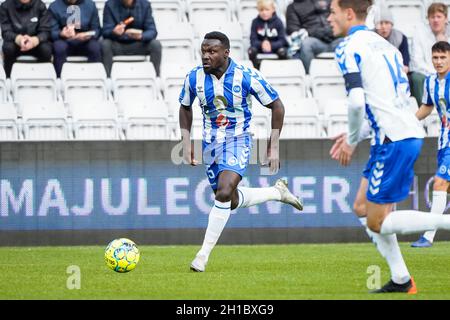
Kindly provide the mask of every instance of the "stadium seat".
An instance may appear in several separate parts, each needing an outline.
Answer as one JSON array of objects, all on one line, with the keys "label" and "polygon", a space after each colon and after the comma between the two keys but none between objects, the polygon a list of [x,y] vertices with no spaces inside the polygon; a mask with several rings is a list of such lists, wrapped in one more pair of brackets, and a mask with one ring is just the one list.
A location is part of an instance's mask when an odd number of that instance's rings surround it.
[{"label": "stadium seat", "polygon": [[161,96],[157,82],[155,69],[151,62],[115,62],[112,67],[111,74],[114,102],[121,104],[126,105],[161,99]]},{"label": "stadium seat", "polygon": [[123,126],[127,140],[166,140],[169,138],[168,111],[163,101],[159,100],[152,104],[147,103],[137,104],[138,103],[127,105],[123,110]]},{"label": "stadium seat", "polygon": [[190,23],[194,25],[201,21],[207,20],[208,21],[214,21],[214,23],[219,24],[233,21],[232,6],[231,2],[227,0],[187,0],[187,7],[189,19]]},{"label": "stadium seat", "polygon": [[105,101],[103,102],[99,102],[94,105],[79,103],[70,104],[69,106],[72,114],[72,125],[75,140],[118,140],[121,136],[119,131],[118,118],[118,112],[114,103]]},{"label": "stadium seat", "polygon": [[107,83],[106,72],[102,63],[64,63],[61,74],[62,89],[64,100],[64,102],[74,104],[95,104],[95,103],[109,100],[109,96],[107,88]]},{"label": "stadium seat", "polygon": [[421,0],[385,0],[385,4],[389,9],[393,15],[394,23],[397,27],[401,28],[400,26],[404,25],[422,23],[425,19],[425,3]]},{"label": "stadium seat", "polygon": [[22,113],[24,140],[42,141],[67,140],[71,138],[67,118],[67,111],[62,102],[44,103],[36,102],[38,103],[28,103],[22,106]]},{"label": "stadium seat", "polygon": [[200,23],[194,25],[197,40],[199,49],[202,41],[203,41],[205,34],[213,30],[218,31],[225,33],[228,37],[230,41],[230,57],[238,62],[248,58],[246,52],[246,47],[243,40],[243,35],[240,23],[234,22],[229,22],[219,23],[208,21]]},{"label": "stadium seat", "polygon": [[190,24],[186,23],[176,23],[174,22],[165,28],[158,31],[158,39],[161,43],[163,52],[161,64],[174,63],[180,64],[183,63],[191,64],[195,61],[194,40],[194,32]]},{"label": "stadium seat", "polygon": [[342,133],[348,131],[348,108],[347,99],[333,99],[327,101],[324,105],[324,123],[328,137],[333,137]]},{"label": "stadium seat", "polygon": [[19,140],[19,125],[17,119],[17,111],[12,103],[2,103],[0,106],[0,141],[15,141]]},{"label": "stadium seat", "polygon": [[266,107],[262,105],[252,96],[252,118],[250,122],[250,131],[252,132],[255,139],[266,139],[270,137],[271,127],[271,110]]},{"label": "stadium seat", "polygon": [[320,120],[318,107],[314,99],[311,98],[301,99],[302,100],[297,99],[288,101],[285,102],[285,115],[283,129],[281,133],[280,139],[297,139],[320,138],[322,135],[322,124]]},{"label": "stadium seat", "polygon": [[25,104],[35,103],[37,100],[41,103],[51,103],[58,100],[56,72],[52,63],[14,63],[11,73],[11,82],[12,96],[15,103]]},{"label": "stadium seat", "polygon": [[301,61],[297,59],[290,60],[263,60],[261,63],[260,70],[263,75],[279,94],[282,100],[288,100],[301,99],[306,97],[306,76],[304,67]]},{"label": "stadium seat", "polygon": [[165,101],[168,105],[169,111],[169,116],[176,118],[178,117],[179,99],[180,94],[182,90],[186,76],[190,70],[194,69],[194,65],[181,64],[165,64],[161,66],[161,79]]},{"label": "stadium seat", "polygon": [[6,103],[9,99],[9,94],[10,90],[9,89],[9,85],[6,76],[5,72],[2,66],[0,66],[0,104]]},{"label": "stadium seat", "polygon": [[330,59],[313,59],[310,68],[310,79],[313,96],[318,101],[321,112],[324,108],[324,104],[330,99],[341,99],[346,98],[346,93],[344,79],[341,74],[335,61]]},{"label": "stadium seat", "polygon": [[185,1],[181,0],[152,0],[151,3],[152,11],[156,26],[159,31],[165,24],[176,22],[187,22],[185,3]]},{"label": "stadium seat", "polygon": [[252,21],[257,17],[258,13],[257,9],[256,2],[255,0],[236,0],[237,4],[236,3],[238,21],[242,26],[242,28],[244,35],[248,37],[250,34]]}]

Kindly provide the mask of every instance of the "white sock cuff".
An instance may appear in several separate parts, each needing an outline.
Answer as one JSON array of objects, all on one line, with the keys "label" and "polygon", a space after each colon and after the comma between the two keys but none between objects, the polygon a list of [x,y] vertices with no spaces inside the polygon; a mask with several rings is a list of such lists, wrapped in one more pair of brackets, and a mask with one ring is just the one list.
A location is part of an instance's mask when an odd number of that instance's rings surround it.
[{"label": "white sock cuff", "polygon": [[441,191],[435,190],[437,191],[433,191],[432,194],[435,195],[443,195],[447,196],[447,191]]},{"label": "white sock cuff", "polygon": [[367,217],[360,217],[358,218],[362,226],[367,227]]},{"label": "white sock cuff", "polygon": [[214,206],[216,209],[225,210],[231,210],[231,201],[223,202],[216,200],[215,199]]}]

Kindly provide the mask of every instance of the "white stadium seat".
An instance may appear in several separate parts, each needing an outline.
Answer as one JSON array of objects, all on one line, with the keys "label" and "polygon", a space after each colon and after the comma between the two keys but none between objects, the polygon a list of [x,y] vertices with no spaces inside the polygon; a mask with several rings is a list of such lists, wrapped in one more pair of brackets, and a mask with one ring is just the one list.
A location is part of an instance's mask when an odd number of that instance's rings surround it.
[{"label": "white stadium seat", "polygon": [[49,63],[14,63],[11,73],[11,84],[13,100],[17,103],[33,103],[37,101],[44,103],[50,103],[58,100],[56,73],[53,64]]},{"label": "white stadium seat", "polygon": [[423,22],[425,19],[425,15],[426,11],[424,2],[421,0],[385,0],[385,4],[389,9],[393,15],[394,23],[397,26],[408,24],[415,24]]},{"label": "white stadium seat", "polygon": [[186,14],[185,1],[181,0],[153,0],[149,3],[151,3],[152,11],[153,15],[157,29],[160,30],[160,27],[167,23],[180,22],[187,22]]},{"label": "white stadium seat", "polygon": [[313,96],[313,97],[317,99],[320,108],[323,109],[326,102],[330,99],[342,99],[346,98],[346,92],[344,79],[341,74],[335,61],[330,59],[313,59],[310,68],[310,78]]},{"label": "white stadium seat", "polygon": [[6,103],[9,99],[9,86],[7,81],[5,72],[3,67],[1,65],[0,68],[0,103]]},{"label": "white stadium seat", "polygon": [[153,103],[131,104],[123,108],[123,125],[125,132],[126,140],[168,140],[170,132],[168,124],[168,111],[163,101],[160,100]]},{"label": "white stadium seat", "polygon": [[322,126],[319,115],[319,110],[314,99],[309,98],[299,100],[299,99],[285,101],[285,116],[283,128],[280,139],[295,139],[320,138],[322,134]]},{"label": "white stadium seat", "polygon": [[22,114],[24,137],[25,140],[41,141],[66,140],[71,139],[67,118],[67,111],[62,102],[46,103],[42,103],[38,102],[26,104],[22,106]]},{"label": "white stadium seat", "polygon": [[73,121],[72,125],[74,132],[74,136],[76,140],[95,140],[99,141],[104,140],[118,140],[120,136],[118,121],[118,112],[114,103],[110,102],[99,102],[94,105],[91,105],[80,103],[71,104],[70,107]]},{"label": "white stadium seat", "polygon": [[158,39],[161,43],[163,52],[162,59],[162,64],[173,63],[185,63],[190,64],[195,61],[194,40],[194,31],[189,23],[180,23],[172,22],[168,27],[158,30]]},{"label": "white stadium seat", "polygon": [[187,0],[187,6],[189,21],[193,24],[206,20],[208,21],[212,21],[217,24],[229,22],[233,21],[232,6],[229,0]]},{"label": "white stadium seat", "polygon": [[153,64],[150,62],[114,62],[112,68],[111,73],[114,101],[120,104],[132,104],[155,100],[161,98],[158,85],[157,84],[156,73]]},{"label": "white stadium seat", "polygon": [[64,98],[64,102],[74,104],[95,104],[99,102],[106,101],[110,98],[108,94],[106,72],[102,63],[64,63],[61,74],[62,89]]},{"label": "white stadium seat", "polygon": [[256,1],[254,0],[237,0],[237,14],[239,23],[242,25],[242,30],[243,28],[244,35],[249,35],[251,31],[251,26],[253,19],[255,19],[258,15],[257,7],[256,5]]},{"label": "white stadium seat", "polygon": [[290,60],[262,60],[260,70],[262,74],[266,79],[274,88],[279,93],[281,100],[288,100],[301,99],[306,97],[306,77],[305,70],[301,61],[297,59]]},{"label": "white stadium seat", "polygon": [[17,111],[12,103],[4,103],[0,105],[0,141],[14,141],[19,140],[19,125],[17,119]]},{"label": "white stadium seat", "polygon": [[347,99],[333,99],[327,101],[324,105],[324,114],[325,126],[327,133],[328,137],[333,137],[344,132],[348,132],[348,108]]},{"label": "white stadium seat", "polygon": [[268,108],[260,104],[259,101],[252,97],[252,108],[251,110],[252,114],[252,118],[250,122],[250,130],[253,134],[255,139],[266,139],[270,137],[271,129],[271,110]]},{"label": "white stadium seat", "polygon": [[190,65],[184,64],[165,64],[161,66],[161,77],[164,95],[164,99],[168,105],[169,109],[169,116],[178,118],[179,98],[180,94],[182,90],[186,76],[191,69],[192,71],[194,64]]}]

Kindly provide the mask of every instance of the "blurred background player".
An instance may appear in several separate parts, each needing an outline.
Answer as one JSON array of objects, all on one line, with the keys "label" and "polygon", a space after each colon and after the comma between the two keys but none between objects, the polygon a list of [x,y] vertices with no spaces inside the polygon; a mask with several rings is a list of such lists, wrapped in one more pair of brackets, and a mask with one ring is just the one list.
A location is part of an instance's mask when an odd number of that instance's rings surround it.
[{"label": "blurred background player", "polygon": [[303,209],[302,202],[288,190],[286,181],[279,179],[273,187],[263,188],[253,188],[237,187],[249,163],[252,145],[249,127],[252,116],[251,109],[251,95],[255,96],[261,103],[272,110],[272,132],[268,147],[268,159],[271,172],[276,173],[279,168],[279,138],[284,118],[284,107],[277,93],[256,70],[247,68],[237,64],[229,58],[230,44],[228,37],[219,31],[206,34],[201,45],[202,66],[198,66],[188,73],[180,97],[179,121],[182,133],[184,158],[187,163],[194,165],[198,163],[194,158],[191,149],[190,133],[192,122],[192,104],[197,96],[204,117],[203,140],[203,160],[206,166],[206,173],[215,195],[214,205],[209,215],[209,220],[202,247],[191,264],[191,270],[200,272],[204,271],[211,252],[219,238],[232,210],[236,208],[244,208],[272,200],[279,201],[290,204],[299,210]]},{"label": "blurred background player", "polygon": [[274,0],[258,0],[257,3],[258,17],[252,21],[250,39],[250,44],[251,46],[248,51],[249,57],[255,68],[259,69],[260,61],[256,56],[260,53],[273,53],[277,54],[279,59],[287,59],[288,50],[288,46],[285,29],[282,21],[277,15],[275,11],[275,4]]},{"label": "blurred background player", "polygon": [[450,41],[450,30],[448,24],[448,8],[446,4],[437,2],[431,4],[428,9],[427,14],[428,23],[421,23],[415,30],[412,42],[411,63],[410,68],[411,72],[410,76],[411,80],[411,93],[416,99],[419,106],[423,96],[423,86],[425,78],[430,75],[435,73],[433,66],[431,55],[431,49],[434,44],[439,41]]},{"label": "blurred background player", "polygon": [[[438,139],[437,171],[434,180],[431,213],[436,214],[443,214],[446,208],[447,202],[447,194],[450,184],[450,123],[448,119],[450,110],[450,81],[449,77],[450,63],[450,44],[446,41],[439,41],[432,48],[432,62],[436,73],[426,78],[424,86],[424,95],[421,107],[417,111],[416,115],[419,120],[425,119],[432,111],[435,106],[441,119],[441,133]],[[436,231],[432,230],[427,232],[411,245],[413,247],[431,247],[433,242]]]},{"label": "blurred background player", "polygon": [[366,115],[373,133],[370,157],[360,185],[355,203],[355,210],[362,224],[368,227],[367,231],[379,251],[386,260],[391,270],[391,280],[381,288],[372,292],[376,293],[401,292],[413,294],[418,291],[406,267],[397,242],[396,233],[404,234],[421,232],[440,228],[450,230],[450,217],[415,211],[391,211],[394,204],[407,198],[414,175],[414,164],[419,155],[423,143],[424,131],[419,121],[409,110],[409,87],[407,77],[404,72],[401,54],[396,48],[376,33],[368,30],[364,23],[372,1],[350,0],[332,0],[331,13],[328,19],[332,27],[335,36],[345,35],[347,36],[335,51],[336,59],[345,80],[349,105],[348,115],[349,133],[338,138],[331,151],[332,157],[338,160],[341,165],[346,166],[350,164],[352,155],[361,137],[361,130]]}]

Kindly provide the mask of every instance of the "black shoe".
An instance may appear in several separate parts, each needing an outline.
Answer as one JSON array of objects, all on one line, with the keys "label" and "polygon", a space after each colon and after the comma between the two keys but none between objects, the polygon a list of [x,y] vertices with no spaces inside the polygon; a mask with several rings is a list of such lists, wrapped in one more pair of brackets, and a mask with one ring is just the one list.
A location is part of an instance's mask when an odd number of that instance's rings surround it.
[{"label": "black shoe", "polygon": [[400,293],[415,294],[417,293],[417,289],[413,279],[412,277],[407,283],[403,284],[397,284],[395,283],[391,280],[387,283],[381,288],[376,290],[370,291],[370,293]]}]

